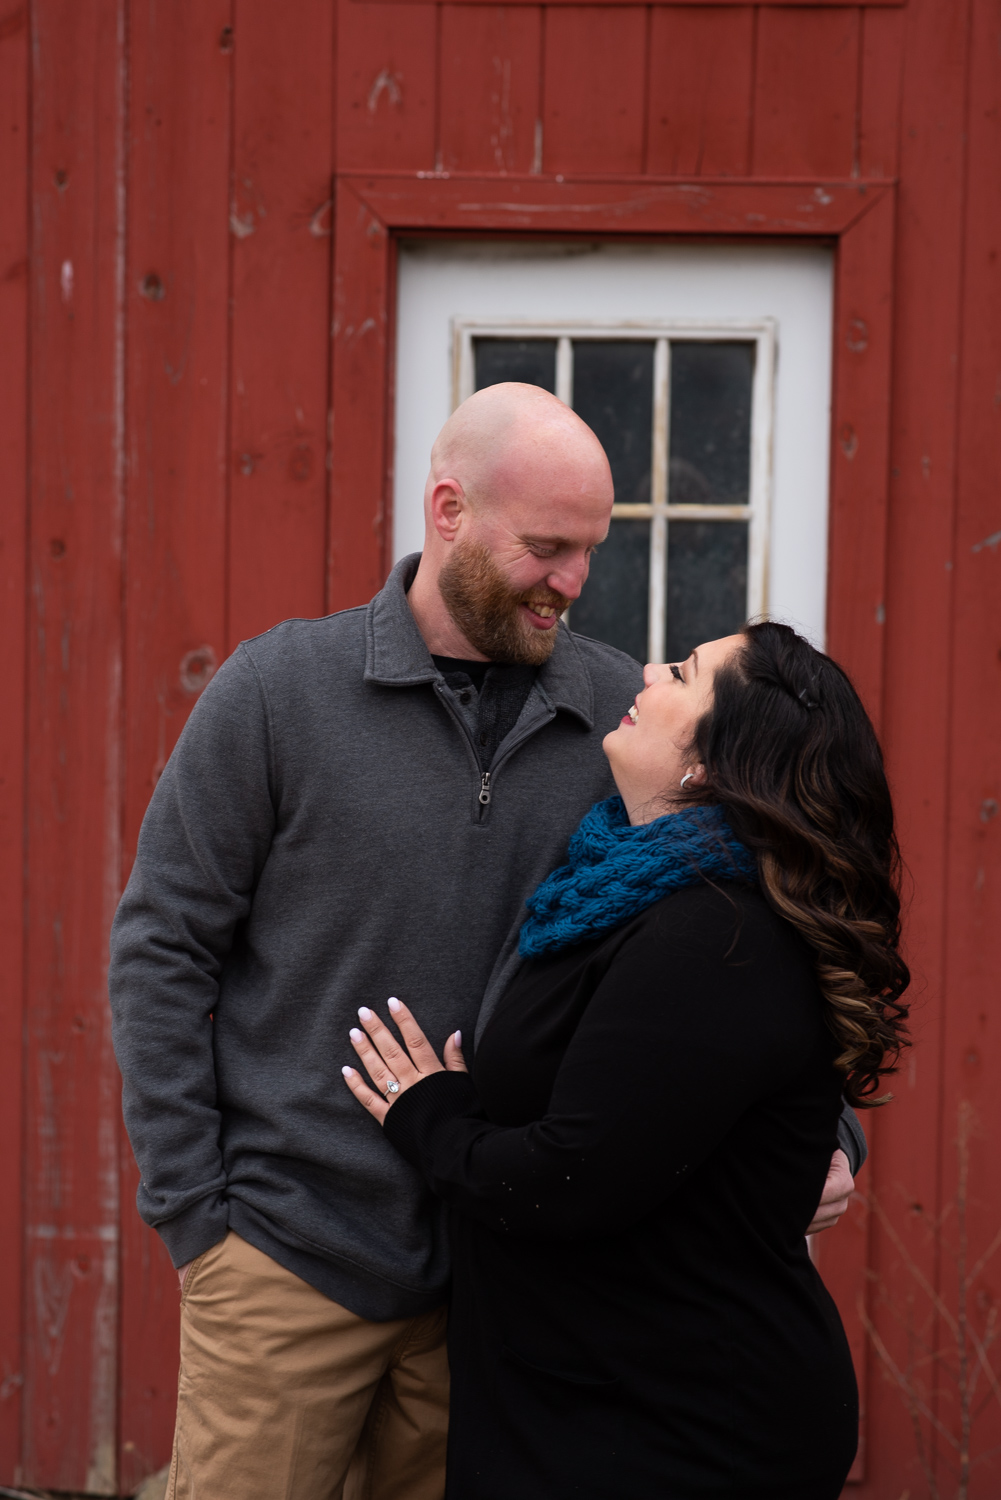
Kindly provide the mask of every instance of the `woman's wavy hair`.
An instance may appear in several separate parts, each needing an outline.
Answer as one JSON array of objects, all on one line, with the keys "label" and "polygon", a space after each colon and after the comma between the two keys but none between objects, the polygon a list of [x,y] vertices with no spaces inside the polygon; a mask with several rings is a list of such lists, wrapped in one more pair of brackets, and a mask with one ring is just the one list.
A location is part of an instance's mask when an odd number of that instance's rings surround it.
[{"label": "woman's wavy hair", "polygon": [[773,908],[796,928],[814,952],[829,1025],[840,1048],[835,1065],[845,1076],[844,1095],[853,1106],[872,1107],[892,1096],[874,1097],[882,1076],[896,1068],[902,1048],[908,1045],[904,996],[911,976],[900,952],[899,855],[890,793],[875,731],[845,671],[787,626],[766,621],[744,627],[744,643],[715,675],[712,705],[696,726],[692,752],[705,767],[708,781],[685,800],[720,804],[738,838],[756,855],[762,889]]}]

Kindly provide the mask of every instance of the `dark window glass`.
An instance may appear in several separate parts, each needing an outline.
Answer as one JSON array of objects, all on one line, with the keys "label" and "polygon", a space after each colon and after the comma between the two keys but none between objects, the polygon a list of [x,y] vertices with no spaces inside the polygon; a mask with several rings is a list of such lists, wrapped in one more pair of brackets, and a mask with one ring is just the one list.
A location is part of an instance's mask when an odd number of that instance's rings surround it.
[{"label": "dark window glass", "polygon": [[513,381],[539,386],[555,394],[557,343],[555,339],[539,339],[525,340],[487,337],[473,339],[475,374],[475,386],[477,390],[498,383]]},{"label": "dark window glass", "polygon": [[670,521],[668,531],[666,660],[683,661],[698,644],[737,632],[746,619],[748,523],[740,521]]},{"label": "dark window glass", "polygon": [[610,463],[617,503],[649,503],[651,496],[651,473],[654,343],[639,341],[595,341],[574,341],[573,408],[593,430],[604,447]]},{"label": "dark window glass", "polygon": [[748,342],[691,342],[671,343],[669,504],[747,504],[749,499],[750,435],[754,343]]},{"label": "dark window glass", "polygon": [[648,520],[613,520],[606,540],[593,555],[589,577],[580,597],[572,606],[571,624],[574,631],[611,644],[642,662],[647,658],[650,524]]}]

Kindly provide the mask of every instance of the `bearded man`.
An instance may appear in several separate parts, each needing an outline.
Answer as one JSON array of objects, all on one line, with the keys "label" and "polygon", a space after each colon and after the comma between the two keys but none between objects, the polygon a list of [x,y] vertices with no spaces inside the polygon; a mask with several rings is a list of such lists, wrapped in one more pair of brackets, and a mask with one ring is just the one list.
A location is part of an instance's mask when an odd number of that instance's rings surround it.
[{"label": "bearded man", "polygon": [[[161,1234],[181,1278],[181,1370],[169,1499],[438,1500],[443,1491],[448,1378],[444,1339],[448,1267],[442,1212],[343,1085],[340,1072],[358,1009],[403,996],[436,1048],[459,1029],[470,1044],[512,971],[525,898],[561,859],[583,812],[614,789],[601,744],[643,685],[639,665],[611,647],[574,635],[558,621],[585,584],[591,553],[608,531],[614,489],[606,457],[594,434],[561,401],[534,387],[506,383],[477,393],[457,410],[435,442],[425,494],[425,551],[400,562],[371,604],[318,620],[290,620],[236,649],[201,696],[154,793],[113,931],[110,984],[126,1121],[141,1173],[139,1212]],[[842,1171],[829,1187],[817,1226],[836,1219],[852,1180]]]}]

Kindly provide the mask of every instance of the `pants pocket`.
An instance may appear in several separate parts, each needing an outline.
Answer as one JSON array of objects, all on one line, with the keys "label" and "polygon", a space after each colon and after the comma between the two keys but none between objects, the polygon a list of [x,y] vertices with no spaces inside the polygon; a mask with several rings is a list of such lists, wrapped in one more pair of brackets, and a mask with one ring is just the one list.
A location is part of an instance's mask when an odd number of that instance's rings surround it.
[{"label": "pants pocket", "polygon": [[195,1258],[190,1264],[182,1286],[180,1290],[180,1304],[183,1309],[193,1283],[209,1252],[207,1250]]}]

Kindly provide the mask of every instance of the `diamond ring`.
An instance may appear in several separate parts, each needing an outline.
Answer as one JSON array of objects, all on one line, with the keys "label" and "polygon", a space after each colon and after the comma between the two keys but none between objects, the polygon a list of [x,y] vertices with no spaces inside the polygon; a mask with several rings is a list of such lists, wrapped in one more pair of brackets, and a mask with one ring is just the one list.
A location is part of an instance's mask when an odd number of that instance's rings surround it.
[{"label": "diamond ring", "polygon": [[396,1095],[400,1090],[400,1083],[396,1080],[391,1078],[387,1082],[386,1091],[388,1095]]}]

